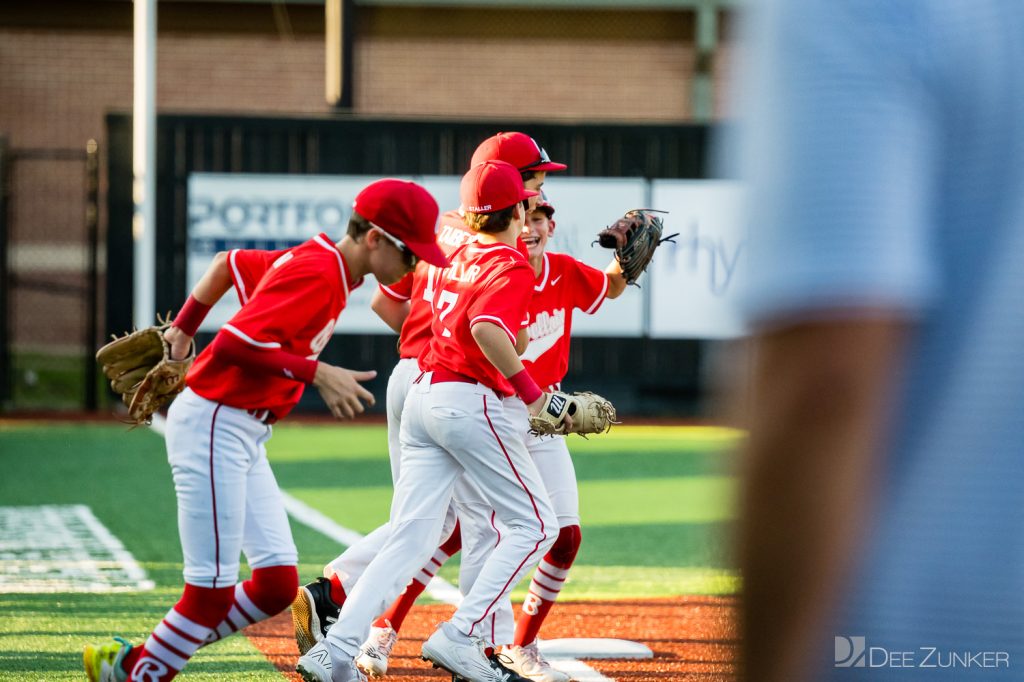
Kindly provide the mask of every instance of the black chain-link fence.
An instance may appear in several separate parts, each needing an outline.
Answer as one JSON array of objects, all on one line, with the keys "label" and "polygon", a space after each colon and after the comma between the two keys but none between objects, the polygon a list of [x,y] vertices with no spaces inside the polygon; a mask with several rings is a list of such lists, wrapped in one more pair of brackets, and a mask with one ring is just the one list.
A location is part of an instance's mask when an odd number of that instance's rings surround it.
[{"label": "black chain-link fence", "polygon": [[2,294],[3,330],[0,336],[0,394],[4,411],[47,409],[95,409],[97,405],[97,374],[93,355],[97,341],[97,291],[100,266],[97,247],[99,158],[96,142],[90,141],[80,149],[10,149],[0,144],[0,177],[4,199],[0,219],[0,241],[2,245]]}]

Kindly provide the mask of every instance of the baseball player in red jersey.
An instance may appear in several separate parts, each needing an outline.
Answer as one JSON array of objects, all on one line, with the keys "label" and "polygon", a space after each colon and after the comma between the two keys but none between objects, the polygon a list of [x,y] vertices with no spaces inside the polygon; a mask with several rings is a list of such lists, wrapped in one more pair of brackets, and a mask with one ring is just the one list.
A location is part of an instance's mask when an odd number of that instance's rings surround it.
[{"label": "baseball player in red jersey", "polygon": [[[335,244],[323,233],[292,249],[272,252],[240,250],[218,254],[165,334],[172,347],[172,357],[184,357],[205,314],[233,285],[243,305],[196,360],[187,377],[187,387],[168,410],[166,443],[178,500],[180,534],[184,559],[185,592],[140,648],[121,640],[107,646],[87,649],[85,663],[90,680],[127,680],[161,682],[174,678],[200,647],[281,611],[291,603],[297,590],[297,555],[279,490],[267,459],[265,444],[272,434],[270,425],[290,412],[308,383],[314,385],[338,418],[354,417],[374,397],[358,383],[374,377],[374,372],[354,372],[316,360],[332,335],[349,293],[370,272],[383,283],[395,283],[414,267],[419,258],[441,267],[448,262],[434,240],[439,208],[428,192],[412,182],[388,179],[372,183],[356,197],[347,236]],[[245,553],[252,570],[252,579],[238,584],[240,551]]]},{"label": "baseball player in red jersey", "polygon": [[[530,213],[522,234],[535,278],[528,319],[529,345],[521,357],[532,377],[547,390],[558,388],[567,371],[573,311],[578,309],[588,314],[596,313],[606,298],[618,298],[627,287],[618,264],[614,259],[603,272],[564,254],[548,252],[546,246],[555,229],[553,205],[543,200]],[[569,676],[551,667],[538,650],[535,637],[564,584],[581,542],[577,483],[572,462],[564,437],[538,437],[524,433],[525,443],[539,470],[559,522],[558,538],[537,569],[517,624],[509,603],[502,604],[490,621],[489,641],[506,645],[499,660],[516,673],[538,682],[565,682]],[[483,505],[476,489],[463,487],[461,478],[455,493],[461,528],[463,557],[460,573],[460,588],[467,590],[499,537],[490,506]],[[390,652],[397,638],[396,617],[399,624],[432,575],[452,552],[439,551],[418,575],[408,589],[375,624],[358,660],[361,668],[381,674],[386,671]],[[405,279],[398,286],[383,288],[390,296],[405,283]],[[438,240],[445,238],[443,226]]]},{"label": "baseball player in red jersey", "polygon": [[[426,263],[392,287],[383,285],[374,293],[373,308],[400,336],[400,359],[389,379],[387,397],[388,439],[393,481],[397,481],[400,469],[399,442],[402,408],[407,393],[419,371],[417,360],[430,338],[433,312],[427,290]],[[301,587],[292,610],[296,638],[301,654],[305,652],[324,636],[359,576],[384,544],[391,527],[386,523],[349,548],[324,568],[325,577]],[[425,566],[415,574],[398,599],[375,621],[356,661],[359,667],[373,677],[386,674],[391,649],[408,611],[444,562],[461,548],[461,536],[451,507],[442,532],[443,541]],[[566,166],[552,161],[534,139],[521,132],[504,132],[495,135],[481,143],[473,155],[473,164],[491,160],[506,161],[519,169],[525,188],[540,190],[548,172],[565,170]],[[438,234],[438,243],[447,254],[474,239],[476,234],[465,224],[462,209],[442,214]],[[482,495],[472,489],[473,484],[462,477],[457,485],[455,497],[482,500]],[[525,256],[526,247],[520,241],[517,245]]]},{"label": "baseball player in red jersey", "polygon": [[392,507],[390,537],[354,587],[326,638],[299,659],[298,671],[309,681],[364,679],[352,664],[371,620],[402,590],[408,579],[433,553],[457,477],[464,474],[481,490],[508,529],[450,622],[444,622],[422,648],[424,657],[472,682],[487,682],[508,679],[506,670],[495,667],[484,653],[483,623],[529,567],[539,559],[553,540],[552,529],[556,521],[537,471],[521,441],[529,409],[538,411],[545,397],[523,368],[514,347],[516,332],[524,322],[533,277],[527,262],[514,245],[524,217],[521,201],[537,193],[524,189],[517,168],[497,160],[475,166],[463,179],[462,200],[467,222],[478,238],[452,254],[453,267],[431,271],[427,286],[435,311],[430,342],[420,360],[421,373],[405,400],[401,431],[401,467]]},{"label": "baseball player in red jersey", "polygon": [[[546,251],[547,241],[555,229],[554,208],[543,199],[528,217],[523,234],[535,278],[527,325],[529,344],[521,359],[535,381],[546,390],[556,390],[567,372],[573,310],[580,310],[588,314],[595,313],[606,298],[616,298],[626,289],[626,282],[615,259],[603,272],[564,254]],[[540,472],[558,520],[559,529],[556,541],[537,567],[515,626],[513,645],[504,647],[503,653],[509,660],[508,667],[526,678],[540,682],[568,682],[570,676],[552,668],[539,652],[535,637],[564,584],[581,542],[578,491],[574,468],[564,436],[545,437],[526,434],[526,445]],[[471,565],[478,561],[468,547],[462,561]],[[481,543],[485,548],[495,540],[493,535]],[[490,524],[481,524],[483,529],[497,533]]]}]

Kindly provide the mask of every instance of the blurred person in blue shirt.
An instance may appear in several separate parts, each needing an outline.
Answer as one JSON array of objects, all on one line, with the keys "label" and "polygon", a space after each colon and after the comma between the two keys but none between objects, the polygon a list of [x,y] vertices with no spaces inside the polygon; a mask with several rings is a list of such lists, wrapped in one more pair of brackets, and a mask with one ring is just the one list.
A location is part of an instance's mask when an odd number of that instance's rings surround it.
[{"label": "blurred person in blue shirt", "polygon": [[1019,0],[763,0],[752,7],[750,54],[741,73],[742,108],[735,162],[750,184],[749,289],[743,305],[754,336],[748,422],[750,437],[743,475],[738,555],[743,577],[741,645],[745,678],[765,682],[817,679],[1024,679],[1024,205],[1024,3]]}]

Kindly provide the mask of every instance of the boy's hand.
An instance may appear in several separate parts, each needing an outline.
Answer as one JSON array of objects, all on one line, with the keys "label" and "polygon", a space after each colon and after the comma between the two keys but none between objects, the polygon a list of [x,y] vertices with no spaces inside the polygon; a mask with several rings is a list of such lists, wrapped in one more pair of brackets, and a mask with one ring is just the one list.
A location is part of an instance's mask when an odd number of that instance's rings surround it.
[{"label": "boy's hand", "polygon": [[377,376],[376,371],[354,371],[320,362],[319,361],[313,383],[336,419],[350,419],[365,411],[364,402],[371,407],[376,403],[373,395],[358,382],[371,380]]}]

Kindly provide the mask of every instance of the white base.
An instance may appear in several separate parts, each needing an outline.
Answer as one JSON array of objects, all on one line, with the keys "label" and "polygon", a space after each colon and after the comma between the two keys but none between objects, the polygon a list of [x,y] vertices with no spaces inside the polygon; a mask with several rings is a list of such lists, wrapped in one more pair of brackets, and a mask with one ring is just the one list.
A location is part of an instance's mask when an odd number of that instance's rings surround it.
[{"label": "white base", "polygon": [[538,641],[539,649],[546,659],[649,659],[654,657],[651,649],[640,643],[621,639],[599,638],[565,638],[559,639]]}]

